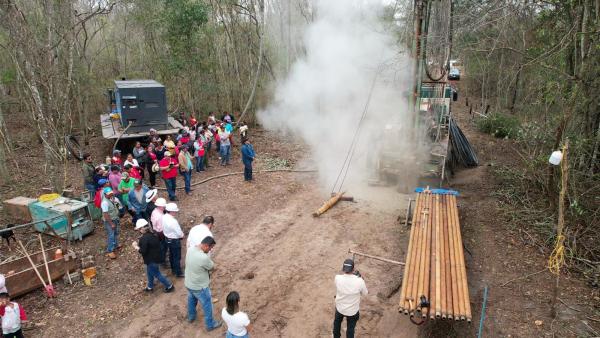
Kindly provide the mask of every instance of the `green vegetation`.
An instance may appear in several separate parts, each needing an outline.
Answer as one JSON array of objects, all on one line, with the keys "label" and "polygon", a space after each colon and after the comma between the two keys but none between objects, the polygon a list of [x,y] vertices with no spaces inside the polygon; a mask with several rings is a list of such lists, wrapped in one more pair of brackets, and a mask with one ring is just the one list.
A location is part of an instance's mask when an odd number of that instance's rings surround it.
[{"label": "green vegetation", "polygon": [[560,149],[568,137],[570,141],[566,220],[565,230],[568,264],[584,271],[600,270],[600,229],[600,121],[600,98],[597,94],[600,86],[600,8],[595,0],[538,2],[484,1],[462,0],[455,3],[455,36],[453,50],[462,60],[466,72],[462,82],[467,89],[470,101],[483,107],[489,105],[496,113],[478,122],[479,129],[492,135],[514,139],[511,149],[518,152],[522,161],[497,172],[505,188],[500,194],[515,227],[540,238],[540,242],[547,248],[553,244],[561,170],[548,164],[550,152]]},{"label": "green vegetation", "polygon": [[505,114],[499,113],[493,113],[484,118],[482,118],[477,121],[477,125],[480,131],[494,136],[500,138],[515,138],[519,132],[520,122],[516,117]]}]

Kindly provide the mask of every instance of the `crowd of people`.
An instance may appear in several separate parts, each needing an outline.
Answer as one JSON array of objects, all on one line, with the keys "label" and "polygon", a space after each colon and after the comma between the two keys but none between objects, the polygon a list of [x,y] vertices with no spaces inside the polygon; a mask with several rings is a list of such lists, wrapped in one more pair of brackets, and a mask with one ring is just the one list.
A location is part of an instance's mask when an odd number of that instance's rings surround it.
[{"label": "crowd of people", "polygon": [[[176,193],[176,180],[178,175],[183,177],[185,192],[190,195],[192,173],[205,171],[212,164],[211,153],[214,144],[218,152],[219,165],[226,166],[231,164],[231,148],[234,143],[233,115],[225,113],[220,121],[215,119],[214,114],[210,114],[206,122],[198,122],[193,116],[188,119],[180,116],[179,120],[185,127],[176,135],[166,135],[164,141],[156,130],[151,130],[145,144],[138,141],[124,159],[120,150],[114,150],[106,164],[94,166],[92,158],[89,154],[84,155],[83,171],[85,188],[93,194],[95,205],[101,209],[107,242],[106,256],[113,260],[117,258],[116,252],[122,247],[119,243],[120,220],[129,212],[135,230],[140,232],[140,238],[131,244],[141,255],[146,268],[147,282],[145,292],[154,292],[156,280],[163,285],[165,294],[175,291],[175,284],[161,272],[160,268],[169,269],[173,278],[183,278],[187,293],[187,321],[194,322],[197,317],[197,306],[199,302],[204,315],[204,325],[209,332],[222,326],[223,322],[215,319],[210,284],[210,273],[215,264],[212,259],[212,251],[216,243],[212,230],[216,220],[211,216],[206,216],[201,223],[192,227],[186,236],[177,218],[179,210]],[[354,327],[358,319],[358,308],[361,296],[367,293],[363,279],[354,272],[354,262],[344,262],[343,274],[336,277],[336,307],[333,333],[334,337],[340,337],[340,328],[343,318],[347,318],[347,337],[353,337]],[[249,316],[240,310],[240,293],[232,291],[226,296],[226,305],[221,312],[221,318],[227,325],[226,338],[248,337],[251,328]],[[245,181],[252,181],[252,164],[256,154],[248,138],[248,127],[242,122],[238,130],[242,145],[240,149]],[[163,179],[168,195],[161,198],[155,184],[158,174]],[[186,237],[185,269],[181,266],[182,245]],[[144,184],[145,178],[150,185]]]}]

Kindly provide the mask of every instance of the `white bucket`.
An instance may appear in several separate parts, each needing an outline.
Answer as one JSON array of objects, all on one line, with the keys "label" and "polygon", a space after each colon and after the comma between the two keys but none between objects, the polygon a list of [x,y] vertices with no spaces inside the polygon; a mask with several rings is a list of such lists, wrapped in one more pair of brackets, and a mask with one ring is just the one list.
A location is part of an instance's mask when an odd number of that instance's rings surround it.
[{"label": "white bucket", "polygon": [[561,151],[553,151],[549,159],[549,163],[550,163],[553,165],[559,165],[562,159],[563,155]]}]

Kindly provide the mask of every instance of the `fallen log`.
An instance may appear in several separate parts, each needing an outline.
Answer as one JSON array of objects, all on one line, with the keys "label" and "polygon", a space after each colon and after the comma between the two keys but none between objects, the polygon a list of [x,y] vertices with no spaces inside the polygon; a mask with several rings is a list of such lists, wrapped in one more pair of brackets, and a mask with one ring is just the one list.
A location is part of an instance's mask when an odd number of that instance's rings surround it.
[{"label": "fallen log", "polygon": [[344,193],[345,192],[341,192],[332,197],[327,201],[324,203],[322,207],[318,209],[314,214],[313,212],[313,217],[318,217],[324,213],[336,204],[341,198]]}]

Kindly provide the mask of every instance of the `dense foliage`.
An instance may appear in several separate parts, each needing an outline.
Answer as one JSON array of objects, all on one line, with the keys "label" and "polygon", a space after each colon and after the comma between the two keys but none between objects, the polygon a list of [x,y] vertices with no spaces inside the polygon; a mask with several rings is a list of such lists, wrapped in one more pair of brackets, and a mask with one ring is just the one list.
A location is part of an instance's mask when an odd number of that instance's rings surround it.
[{"label": "dense foliage", "polygon": [[464,79],[469,97],[478,101],[480,108],[490,105],[495,114],[479,122],[479,126],[487,132],[516,138],[523,163],[517,169],[505,168],[498,173],[507,188],[504,195],[508,210],[516,226],[524,230],[538,229],[544,242],[551,243],[554,235],[556,204],[560,182],[558,169],[549,165],[547,159],[552,150],[558,150],[568,137],[570,144],[567,222],[568,258],[586,271],[598,271],[600,232],[600,158],[600,84],[600,2],[592,0],[565,0],[530,2],[461,0],[455,3],[455,51],[463,60],[466,75]]}]

